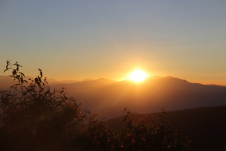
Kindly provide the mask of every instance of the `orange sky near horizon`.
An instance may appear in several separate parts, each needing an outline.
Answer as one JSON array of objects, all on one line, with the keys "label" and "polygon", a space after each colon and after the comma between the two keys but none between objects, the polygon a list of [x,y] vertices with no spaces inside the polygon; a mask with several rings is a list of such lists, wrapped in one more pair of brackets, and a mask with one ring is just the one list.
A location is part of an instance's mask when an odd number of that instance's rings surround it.
[{"label": "orange sky near horizon", "polygon": [[[87,78],[92,79],[104,78],[116,80],[124,80],[134,70],[139,68],[150,74],[164,77],[170,76],[197,83],[210,84],[226,85],[226,65],[225,61],[226,55],[226,1],[212,1],[208,0],[204,3],[200,1],[169,1],[165,0],[161,1],[135,1],[131,0],[119,1],[67,1],[61,2],[52,0],[46,1],[47,0],[33,1],[26,0],[22,2],[18,1],[0,1],[0,71],[4,71],[7,59],[14,63],[18,61],[23,67],[21,70],[26,75],[34,77],[39,74],[38,68],[42,69],[44,76],[58,80],[82,80]],[[9,73],[1,73],[0,75],[9,75]]]}]

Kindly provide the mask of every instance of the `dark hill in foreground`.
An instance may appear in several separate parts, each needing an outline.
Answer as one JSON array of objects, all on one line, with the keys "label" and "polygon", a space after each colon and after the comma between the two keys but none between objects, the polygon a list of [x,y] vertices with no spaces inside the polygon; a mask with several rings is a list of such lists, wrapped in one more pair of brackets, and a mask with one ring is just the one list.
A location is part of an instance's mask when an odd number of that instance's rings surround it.
[{"label": "dark hill in foreground", "polygon": [[[174,129],[179,128],[179,126],[183,124],[183,134],[188,136],[188,138],[192,140],[190,151],[214,151],[212,150],[220,151],[225,151],[226,149],[226,106],[220,106],[218,107],[198,108],[167,112],[169,116],[170,121]],[[107,121],[106,122],[109,127],[117,127],[122,130],[125,130],[125,126],[122,121],[123,121],[124,116],[112,119],[111,119]],[[153,115],[156,116],[160,115],[160,113],[152,113],[148,114],[131,114],[131,118],[135,121],[147,115],[150,117]]]}]

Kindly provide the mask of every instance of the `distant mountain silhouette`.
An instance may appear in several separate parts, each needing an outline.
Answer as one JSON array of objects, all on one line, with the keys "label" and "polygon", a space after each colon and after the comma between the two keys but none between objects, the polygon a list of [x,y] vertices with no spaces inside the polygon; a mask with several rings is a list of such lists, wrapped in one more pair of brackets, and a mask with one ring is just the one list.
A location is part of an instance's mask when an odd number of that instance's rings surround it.
[{"label": "distant mountain silhouette", "polygon": [[[136,83],[129,80],[117,81],[102,78],[94,80],[77,81],[72,83],[67,83],[68,81],[62,83],[53,79],[49,79],[49,83],[51,88],[60,88],[65,87],[70,96],[74,97],[78,102],[81,102],[83,106],[92,112],[97,113],[101,116],[105,116],[109,118],[121,116],[124,108],[128,108],[131,112],[136,113],[144,113],[157,112],[164,107],[166,111],[170,111],[177,110],[200,107],[205,107],[226,105],[226,86],[210,85],[204,85],[197,83],[191,83],[185,80],[180,79],[168,76],[169,77],[165,77],[153,76],[148,78],[144,81],[140,83]],[[12,78],[5,76],[0,76],[0,90],[10,89],[8,88],[15,83]]]},{"label": "distant mountain silhouette", "polygon": [[138,113],[147,113],[160,111],[160,109],[164,107],[166,111],[170,111],[190,108],[215,106],[226,105],[226,87],[222,86],[210,85],[204,85],[196,83],[189,83],[188,81],[172,77],[162,77],[154,76],[147,79],[143,82],[138,84],[128,80],[120,81],[115,81],[103,78],[95,80],[78,82],[76,83],[60,85],[62,84],[55,85],[53,86],[58,88],[65,87],[71,96],[75,97],[77,101],[82,103],[84,107],[91,111],[110,118],[122,115],[123,110],[126,106],[131,112]]},{"label": "distant mountain silhouette", "polygon": [[91,81],[93,79],[87,78],[86,78],[81,81]]}]

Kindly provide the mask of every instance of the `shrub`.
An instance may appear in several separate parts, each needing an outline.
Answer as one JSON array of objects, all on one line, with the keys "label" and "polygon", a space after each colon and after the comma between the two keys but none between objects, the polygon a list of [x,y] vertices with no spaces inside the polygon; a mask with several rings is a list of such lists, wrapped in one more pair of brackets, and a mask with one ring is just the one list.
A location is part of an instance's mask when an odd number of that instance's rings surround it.
[{"label": "shrub", "polygon": [[1,107],[1,146],[6,150],[10,149],[11,150],[31,149],[35,150],[41,149],[41,150],[55,147],[58,148],[65,147],[60,145],[67,140],[66,137],[71,129],[80,125],[86,116],[81,114],[80,107],[75,101],[75,100],[66,93],[64,88],[59,90],[55,90],[51,91],[49,87],[46,87],[47,82],[46,77],[43,81],[43,77],[41,69],[39,69],[40,74],[33,80],[29,79],[31,83],[25,84],[29,82],[23,78],[25,78],[24,73],[20,72],[19,68],[22,67],[16,62],[14,65],[16,66],[15,70],[12,66],[8,60],[5,71],[12,69],[12,74],[10,77],[14,78],[18,83],[12,86],[11,87],[12,91],[1,91]]},{"label": "shrub", "polygon": [[85,111],[81,114],[81,104],[77,104],[76,101],[65,92],[65,88],[58,90],[52,90],[48,87],[48,83],[46,78],[43,79],[42,69],[39,69],[39,75],[33,80],[29,79],[25,81],[25,74],[19,71],[20,66],[17,62],[13,65],[8,61],[4,72],[8,70],[12,70],[12,74],[10,77],[17,81],[17,84],[11,86],[10,90],[0,91],[0,147],[2,151],[19,150],[86,150],[111,151],[118,150],[135,150],[187,150],[190,141],[180,136],[180,130],[174,131],[172,129],[166,113],[164,111],[158,119],[154,117],[151,119],[146,118],[140,119],[139,123],[134,123],[130,118],[130,112],[125,109],[126,114],[124,120],[127,127],[127,132],[124,133],[116,129],[109,128],[106,124],[95,115],[91,115],[87,118],[89,111]]}]

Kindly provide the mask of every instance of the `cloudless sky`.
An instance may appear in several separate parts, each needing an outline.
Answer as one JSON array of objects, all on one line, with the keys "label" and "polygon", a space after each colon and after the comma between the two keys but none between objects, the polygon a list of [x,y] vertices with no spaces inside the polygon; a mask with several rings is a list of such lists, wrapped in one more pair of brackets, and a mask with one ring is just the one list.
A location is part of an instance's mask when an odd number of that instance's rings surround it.
[{"label": "cloudless sky", "polygon": [[[22,71],[26,74],[32,76],[38,75],[38,67],[43,70],[44,76],[57,79],[65,79],[106,78],[120,80],[126,77],[134,68],[140,68],[152,75],[167,76],[172,76],[185,79],[191,82],[210,83],[226,85],[226,0],[205,0],[193,1],[169,0],[154,1],[143,0],[139,1],[135,0],[94,1],[82,0],[78,1],[72,0],[66,0],[62,1],[56,0],[0,0],[0,71],[4,70],[6,64],[6,60],[17,61],[23,66]],[[7,76],[10,72],[2,74]]]}]

